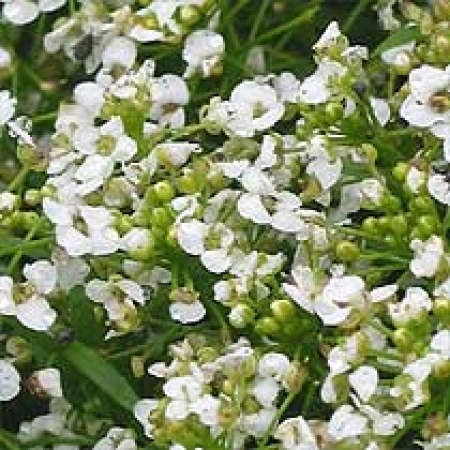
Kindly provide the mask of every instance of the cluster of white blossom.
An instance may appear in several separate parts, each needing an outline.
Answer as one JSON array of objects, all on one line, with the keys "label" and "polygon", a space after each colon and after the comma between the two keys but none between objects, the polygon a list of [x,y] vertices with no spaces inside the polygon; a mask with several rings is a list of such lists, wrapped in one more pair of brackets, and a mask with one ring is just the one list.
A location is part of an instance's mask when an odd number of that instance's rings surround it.
[{"label": "cluster of white blossom", "polygon": [[[450,443],[450,252],[448,242],[450,226],[450,3],[434,0],[430,7],[392,0],[379,0],[375,7],[381,27],[394,33],[371,54],[363,45],[353,45],[333,20],[313,46],[315,69],[305,77],[290,72],[250,74],[226,89],[198,100],[198,85],[221,75],[228,49],[220,3],[208,0],[96,1],[3,0],[4,22],[23,27],[43,13],[61,12],[50,31],[42,32],[44,52],[85,73],[74,84],[71,95],[60,99],[51,134],[40,136],[40,121],[20,105],[21,91],[0,89],[0,143],[13,141],[22,169],[0,187],[0,293],[0,400],[7,406],[30,394],[46,402],[49,411],[21,422],[16,434],[0,432],[0,441],[37,450],[135,450],[148,448],[178,450],[386,450],[420,445],[426,450],[446,450]],[[21,67],[16,54],[0,41],[0,77]],[[165,44],[177,56],[180,70],[169,71],[153,46]]]}]

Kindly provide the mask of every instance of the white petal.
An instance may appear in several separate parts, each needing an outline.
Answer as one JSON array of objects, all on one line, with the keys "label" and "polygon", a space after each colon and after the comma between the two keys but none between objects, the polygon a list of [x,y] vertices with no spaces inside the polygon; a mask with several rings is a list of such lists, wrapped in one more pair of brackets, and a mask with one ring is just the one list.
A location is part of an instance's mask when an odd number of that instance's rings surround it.
[{"label": "white petal", "polygon": [[446,180],[446,176],[438,174],[430,177],[428,181],[428,188],[429,192],[435,199],[444,204],[450,205],[450,184]]},{"label": "white petal", "polygon": [[56,319],[57,315],[55,311],[50,307],[47,301],[43,297],[35,296],[29,300],[16,306],[16,316],[20,323],[26,327],[36,331],[47,331],[52,325]]},{"label": "white petal", "polygon": [[60,246],[64,248],[68,255],[73,257],[82,256],[91,253],[91,244],[90,239],[76,229],[72,227],[56,227],[56,238],[57,242]]},{"label": "white petal", "polygon": [[0,402],[8,401],[12,399],[17,396],[20,390],[20,383],[21,379],[19,373],[13,365],[6,360],[2,359],[0,361]]},{"label": "white petal", "polygon": [[5,315],[15,315],[15,303],[13,299],[13,288],[14,284],[12,278],[8,276],[0,276],[0,314]]},{"label": "white petal", "polygon": [[50,220],[53,224],[57,225],[70,226],[72,223],[72,217],[73,211],[69,206],[59,202],[53,200],[48,198],[44,198],[43,203],[43,210],[45,214]]},{"label": "white petal", "polygon": [[268,195],[274,193],[275,189],[271,180],[269,176],[258,167],[254,166],[249,168],[243,173],[241,181],[242,186],[249,192],[253,194]]},{"label": "white petal", "polygon": [[317,314],[322,320],[325,325],[334,326],[338,325],[345,321],[349,315],[351,311],[351,307],[339,307],[333,302],[323,296],[319,296],[315,303],[315,310]]},{"label": "white petal", "polygon": [[277,211],[272,215],[271,220],[271,225],[276,229],[288,233],[300,233],[301,237],[300,238],[304,237],[305,239],[309,233],[309,228],[307,224],[294,212],[284,210],[286,211]]},{"label": "white petal", "polygon": [[103,53],[102,59],[104,67],[111,68],[117,65],[130,69],[134,64],[137,54],[137,48],[135,42],[125,37],[117,37],[108,44]]},{"label": "white petal", "polygon": [[62,397],[63,395],[61,384],[61,379],[59,370],[55,368],[48,368],[37,371],[33,374],[36,378],[39,383],[40,388],[42,388],[45,393],[51,397]]},{"label": "white petal", "polygon": [[46,12],[51,12],[56,10],[60,8],[65,5],[66,1],[67,0],[39,0],[38,5],[41,11]]},{"label": "white petal", "polygon": [[266,224],[270,223],[271,219],[270,215],[262,203],[260,196],[256,194],[244,193],[239,199],[237,204],[237,208],[239,213],[242,217],[250,220],[255,223],[260,224]]},{"label": "white petal", "polygon": [[137,402],[134,408],[134,415],[138,421],[142,424],[144,428],[144,432],[146,436],[151,438],[152,436],[153,425],[150,422],[150,415],[153,410],[157,408],[158,404],[158,401],[151,399],[142,399]]},{"label": "white petal", "polygon": [[23,274],[28,281],[32,283],[36,290],[40,294],[48,294],[54,289],[56,285],[57,275],[57,271],[55,267],[50,262],[45,260],[41,260],[36,262],[32,264],[26,264],[23,270]]},{"label": "white petal", "polygon": [[387,124],[390,118],[390,110],[389,103],[384,99],[377,98],[373,97],[370,97],[370,103],[376,118],[381,126],[383,126]]},{"label": "white petal", "polygon": [[170,305],[170,314],[173,319],[183,324],[195,323],[199,321],[204,317],[206,313],[206,309],[200,301],[196,301],[192,303],[175,302]]},{"label": "white petal", "polygon": [[379,377],[376,369],[370,366],[365,366],[361,366],[355,371],[349,375],[349,381],[351,386],[355,391],[363,402],[368,402],[375,393],[377,388],[378,382]]},{"label": "white petal", "polygon": [[207,250],[201,254],[200,260],[203,264],[210,272],[218,274],[227,271],[231,264],[231,259],[228,255],[228,251],[224,249],[218,249],[216,250]]},{"label": "white petal", "polygon": [[145,303],[144,291],[138,284],[131,280],[124,279],[117,281],[117,286],[130,298],[141,305]]},{"label": "white petal", "polygon": [[96,230],[104,228],[111,224],[113,220],[113,218],[110,211],[103,207],[93,207],[85,205],[80,207],[80,213],[83,219],[90,230]]},{"label": "white petal", "polygon": [[84,82],[77,85],[74,90],[74,98],[77,103],[85,107],[91,114],[95,116],[99,115],[104,102],[104,89],[96,83],[92,82]]},{"label": "white petal", "polygon": [[181,248],[189,254],[198,256],[202,254],[205,250],[204,245],[204,241],[207,233],[208,227],[207,225],[197,220],[194,220],[190,222],[185,222],[180,224],[177,231],[177,239]]},{"label": "white petal", "polygon": [[106,255],[114,253],[119,250],[120,246],[120,237],[117,231],[111,227],[103,228],[102,229],[94,230],[90,231],[90,238],[92,249],[92,254],[99,256]]},{"label": "white petal", "polygon": [[435,112],[431,107],[426,104],[425,105],[419,102],[410,94],[402,104],[400,108],[400,116],[410,123],[411,125],[419,127],[428,127],[434,124],[442,118],[442,114]]},{"label": "white petal", "polygon": [[24,25],[31,22],[35,20],[39,14],[39,10],[38,6],[34,3],[30,1],[24,0],[15,0],[5,4],[3,8],[3,14],[7,20],[11,22],[16,25]]}]

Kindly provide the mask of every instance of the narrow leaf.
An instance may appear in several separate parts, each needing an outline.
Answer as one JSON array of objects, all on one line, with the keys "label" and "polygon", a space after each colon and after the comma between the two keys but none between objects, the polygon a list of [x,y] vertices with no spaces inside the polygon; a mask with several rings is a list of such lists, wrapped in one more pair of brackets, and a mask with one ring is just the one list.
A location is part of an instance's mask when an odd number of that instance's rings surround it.
[{"label": "narrow leaf", "polygon": [[139,400],[133,389],[122,375],[118,372],[114,366],[109,363],[100,355],[95,351],[82,343],[75,341],[68,346],[64,353],[67,360],[81,373],[89,379],[102,391],[115,402],[126,410],[132,412],[135,404]]},{"label": "narrow leaf", "polygon": [[379,44],[375,49],[372,54],[372,56],[377,56],[386,51],[392,48],[409,43],[416,39],[420,36],[420,29],[418,25],[413,25],[403,28],[396,32],[392,34]]}]

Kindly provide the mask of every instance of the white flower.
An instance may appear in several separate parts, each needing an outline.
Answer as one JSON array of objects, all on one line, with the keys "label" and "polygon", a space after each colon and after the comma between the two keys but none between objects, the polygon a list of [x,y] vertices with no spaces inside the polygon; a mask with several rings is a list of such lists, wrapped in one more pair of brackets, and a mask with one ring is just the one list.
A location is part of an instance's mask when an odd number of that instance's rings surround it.
[{"label": "white flower", "polygon": [[212,71],[222,58],[225,48],[225,43],[223,37],[219,34],[210,30],[196,30],[186,38],[182,54],[183,58],[188,64],[184,76],[188,78],[198,71],[205,77],[209,77]]},{"label": "white flower", "polygon": [[137,450],[137,446],[132,431],[118,427],[113,427],[107,431],[106,436],[96,443],[92,450]]},{"label": "white flower", "polygon": [[414,252],[414,257],[410,263],[410,270],[418,278],[424,277],[431,278],[437,273],[444,253],[444,246],[443,241],[440,237],[433,235],[426,241],[422,241],[418,239],[413,239],[411,242],[410,247]]},{"label": "white flower", "polygon": [[121,163],[129,161],[137,153],[137,145],[135,141],[125,134],[124,127],[122,121],[119,117],[114,117],[99,128],[91,127],[84,127],[76,130],[73,137],[73,144],[75,148],[81,155],[85,155],[85,160],[78,168],[75,173],[75,179],[82,183],[78,191],[83,195],[92,192],[101,186],[105,180],[112,175],[116,163]]},{"label": "white flower", "polygon": [[179,167],[183,166],[189,159],[192,153],[197,153],[201,151],[201,150],[198,144],[186,142],[168,142],[166,143],[158,144],[155,148],[152,153],[161,163],[166,164],[170,166]]},{"label": "white flower", "polygon": [[86,295],[94,302],[103,304],[108,314],[108,320],[120,327],[124,326],[125,328],[129,325],[130,318],[136,315],[134,304],[143,305],[145,301],[144,291],[140,285],[133,281],[128,279],[111,279],[108,281],[97,279],[92,279],[86,286]]},{"label": "white flower", "polygon": [[262,377],[273,377],[277,381],[282,381],[288,370],[290,366],[290,363],[288,357],[281,353],[269,352],[264,354],[258,362],[258,374]]},{"label": "white flower", "polygon": [[320,450],[315,436],[310,427],[303,417],[294,417],[296,418],[285,419],[277,428],[274,434],[275,438],[282,441],[283,450]]},{"label": "white flower", "polygon": [[257,83],[253,81],[243,81],[232,90],[230,97],[230,102],[239,105],[246,107],[250,107],[252,118],[252,125],[255,131],[263,131],[273,126],[281,118],[284,113],[284,105],[278,100],[276,92],[273,88],[267,85]]},{"label": "white flower", "polygon": [[313,46],[313,50],[325,50],[332,46],[339,38],[343,37],[338,24],[336,21],[331,21],[325,30],[317,41]]},{"label": "white flower", "polygon": [[423,289],[419,287],[409,287],[406,291],[404,299],[399,303],[389,303],[388,308],[389,314],[396,325],[400,326],[405,324],[409,321],[418,318],[422,314],[432,310],[432,302],[427,292]]},{"label": "white flower", "polygon": [[313,301],[317,290],[314,274],[311,268],[307,266],[298,265],[298,266],[292,268],[291,272],[291,276],[295,284],[283,283],[282,287],[287,294],[300,306],[313,315],[314,311]]},{"label": "white flower", "polygon": [[151,107],[150,114],[151,119],[159,122],[160,125],[168,125],[174,127],[183,127],[185,118],[183,107],[189,102],[189,90],[185,81],[179,76],[172,74],[164,74],[163,76],[153,79],[150,83],[150,95],[153,103]]},{"label": "white flower", "polygon": [[10,92],[3,89],[0,93],[0,126],[4,125],[10,121],[13,117],[15,112],[15,107],[17,102],[15,98],[11,96]]},{"label": "white flower", "polygon": [[170,401],[167,406],[165,412],[165,416],[170,420],[183,420],[188,416],[191,411],[191,405],[199,399],[203,393],[203,385],[195,376],[186,375],[172,378],[165,383],[163,387],[163,390],[166,396],[170,398]]},{"label": "white flower", "polygon": [[24,0],[0,0],[6,4],[3,8],[3,14],[7,20],[16,25],[24,25],[35,20],[39,14],[40,11],[45,12],[52,12],[62,7],[66,2],[66,0],[38,0],[37,5],[34,1]]},{"label": "white flower", "polygon": [[231,258],[229,254],[234,240],[233,232],[224,225],[220,223],[214,224],[206,224],[197,220],[193,220],[189,222],[184,222],[179,225],[177,231],[177,239],[182,249],[189,254],[199,256],[202,263],[210,272],[217,273],[223,273],[231,266]]},{"label": "white flower", "polygon": [[200,422],[207,426],[218,426],[219,424],[220,415],[219,415],[221,403],[218,399],[209,394],[204,394],[192,403],[190,405],[190,411],[198,415]]},{"label": "white flower", "polygon": [[252,137],[256,133],[268,129],[281,119],[284,113],[284,105],[278,98],[276,90],[267,84],[263,84],[253,81],[245,80],[235,87],[231,93],[229,101],[222,102],[216,98],[212,99],[208,109],[207,120],[219,126],[227,134],[245,137]]},{"label": "white flower", "polygon": [[332,159],[327,149],[325,140],[320,136],[316,136],[311,140],[310,145],[307,151],[310,161],[306,168],[306,173],[315,177],[324,191],[329,190],[339,179],[341,175],[343,165],[340,158]]},{"label": "white flower", "polygon": [[373,395],[376,391],[379,379],[377,370],[373,367],[365,365],[363,365],[349,375],[349,382],[351,386],[355,391],[363,402],[368,402]]},{"label": "white flower", "polygon": [[356,408],[349,405],[341,405],[333,414],[328,425],[328,432],[330,436],[337,440],[340,440],[348,438],[353,438],[362,435],[366,431],[368,423],[368,419],[354,409]]},{"label": "white flower", "polygon": [[39,391],[45,394],[50,397],[62,397],[63,395],[61,384],[60,373],[59,369],[53,368],[47,368],[34,372],[32,376],[37,382],[39,387]]},{"label": "white flower", "polygon": [[352,308],[361,309],[364,304],[365,287],[364,282],[359,276],[350,275],[339,277],[335,277],[331,278],[321,293],[316,299],[314,304],[315,312],[322,320],[325,325],[335,326],[340,324],[345,321],[352,311]]},{"label": "white flower", "polygon": [[304,103],[315,105],[325,103],[332,96],[333,92],[332,84],[344,76],[347,70],[344,66],[337,62],[325,59],[320,62],[315,73],[304,79],[300,87],[299,100]]},{"label": "white flower", "polygon": [[50,294],[56,287],[56,268],[48,261],[42,260],[31,264],[26,264],[23,271],[24,275],[27,280],[25,283],[21,284],[17,294],[13,295],[12,282],[6,277],[0,277],[0,313],[11,315],[15,315],[19,322],[26,327],[36,331],[45,331],[49,329],[56,319],[56,312],[51,308],[46,299],[46,295]]},{"label": "white flower", "polygon": [[[46,197],[43,202],[43,209],[45,214],[55,226],[56,238],[58,244],[66,251],[69,256],[76,257],[89,254],[98,255],[104,255],[116,252],[120,246],[120,238],[117,232],[112,226],[114,219],[110,211],[103,207],[93,207],[77,203],[72,201],[72,204],[56,201]],[[82,219],[86,227],[86,230],[81,231],[76,227],[77,219]]]},{"label": "white flower", "polygon": [[447,105],[445,95],[450,86],[450,67],[447,67],[445,70],[427,65],[422,66],[411,71],[409,77],[409,83],[411,92],[400,107],[400,115],[412,125],[418,127],[429,128],[432,133],[438,137],[444,139],[444,155],[446,160],[450,161],[450,112]]},{"label": "white flower", "polygon": [[16,369],[10,362],[4,359],[0,359],[0,402],[8,401],[12,399],[17,396],[20,390],[20,382],[21,380],[19,372]]}]

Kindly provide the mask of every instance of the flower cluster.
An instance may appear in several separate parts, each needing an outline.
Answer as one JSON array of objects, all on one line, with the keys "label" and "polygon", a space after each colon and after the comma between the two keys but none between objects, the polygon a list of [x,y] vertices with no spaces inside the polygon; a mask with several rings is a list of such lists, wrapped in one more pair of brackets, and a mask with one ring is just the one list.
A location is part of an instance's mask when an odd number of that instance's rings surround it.
[{"label": "flower cluster", "polygon": [[[312,32],[314,19],[328,8],[315,0],[250,3],[206,0],[51,1],[3,0],[0,45],[0,398],[6,412],[0,442],[5,448],[123,450],[331,450],[448,449],[450,444],[450,258],[450,3],[446,0],[361,2],[350,13],[336,13],[318,37]],[[376,14],[382,32],[374,31],[369,47],[351,44],[357,18],[372,20]],[[289,51],[288,40],[302,47],[310,39],[312,59]],[[302,42],[291,33],[299,26]]]}]

